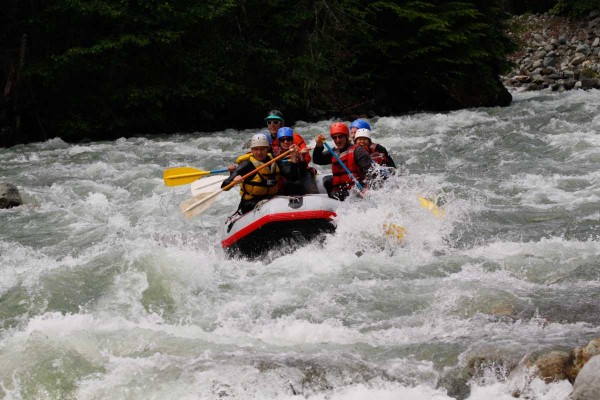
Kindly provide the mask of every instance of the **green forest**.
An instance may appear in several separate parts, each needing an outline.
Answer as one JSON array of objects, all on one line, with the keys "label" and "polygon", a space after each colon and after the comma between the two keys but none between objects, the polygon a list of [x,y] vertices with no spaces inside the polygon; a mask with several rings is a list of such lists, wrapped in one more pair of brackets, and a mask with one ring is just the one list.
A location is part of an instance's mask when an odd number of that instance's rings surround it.
[{"label": "green forest", "polygon": [[266,111],[273,108],[284,110],[288,121],[398,114],[417,111],[442,111],[470,107],[508,105],[512,98],[497,76],[509,67],[505,56],[516,49],[505,33],[505,25],[510,13],[540,12],[549,11],[576,16],[598,7],[598,0],[519,1],[497,0],[452,1],[278,0],[184,0],[172,1],[76,0],[24,1],[6,0],[0,18],[0,75],[6,83],[0,111],[0,147],[57,137],[67,141],[111,139],[121,136],[258,127]]}]

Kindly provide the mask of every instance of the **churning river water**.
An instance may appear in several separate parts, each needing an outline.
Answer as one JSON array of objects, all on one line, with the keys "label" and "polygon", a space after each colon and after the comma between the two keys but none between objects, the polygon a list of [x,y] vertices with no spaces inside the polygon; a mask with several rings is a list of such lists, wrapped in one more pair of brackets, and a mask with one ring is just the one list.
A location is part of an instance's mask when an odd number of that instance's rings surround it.
[{"label": "churning river water", "polygon": [[[255,130],[186,134],[71,145],[58,139],[0,150],[0,181],[17,184],[26,205],[0,212],[0,398],[9,399],[472,399],[511,399],[516,388],[530,399],[565,399],[572,387],[566,380],[547,384],[522,372],[504,371],[501,364],[481,362],[478,370],[473,360],[506,358],[517,362],[527,354],[581,346],[600,335],[600,91],[573,91],[561,94],[537,93],[515,94],[511,107],[470,109],[442,114],[426,113],[372,120],[375,140],[386,147],[397,162],[403,161],[402,172],[379,191],[372,191],[364,201],[346,201],[338,211],[338,232],[303,247],[281,247],[260,260],[228,259],[220,247],[221,226],[238,205],[239,195],[235,190],[221,194],[209,210],[190,221],[179,212],[178,204],[189,197],[188,186],[166,187],[161,179],[164,168],[189,165],[206,171],[225,167],[235,159]],[[294,129],[313,144],[316,133],[325,133],[331,120],[313,124],[298,122]],[[431,196],[444,203],[445,216],[441,219],[419,206],[419,195]],[[407,234],[403,243],[383,232],[385,222],[405,227]]]}]

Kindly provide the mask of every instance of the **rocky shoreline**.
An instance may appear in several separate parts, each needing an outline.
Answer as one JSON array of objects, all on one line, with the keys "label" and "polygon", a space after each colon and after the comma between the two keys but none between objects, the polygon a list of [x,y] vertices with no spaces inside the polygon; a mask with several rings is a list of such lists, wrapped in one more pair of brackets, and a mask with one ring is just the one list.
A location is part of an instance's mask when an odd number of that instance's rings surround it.
[{"label": "rocky shoreline", "polygon": [[574,89],[586,89],[600,88],[600,9],[589,14],[588,18],[583,20],[572,20],[547,14],[514,16],[509,23],[510,28],[508,33],[520,46],[519,50],[509,56],[509,60],[517,64],[510,72],[501,78],[506,87],[527,91],[550,89],[554,91],[562,91]]}]

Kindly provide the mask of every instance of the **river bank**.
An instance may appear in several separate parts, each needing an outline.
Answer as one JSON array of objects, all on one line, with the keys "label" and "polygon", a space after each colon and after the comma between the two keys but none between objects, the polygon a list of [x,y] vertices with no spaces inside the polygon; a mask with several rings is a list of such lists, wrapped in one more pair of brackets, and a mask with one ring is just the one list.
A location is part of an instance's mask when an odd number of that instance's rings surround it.
[{"label": "river bank", "polygon": [[508,73],[501,78],[505,86],[527,91],[549,89],[553,91],[600,88],[600,10],[590,13],[586,19],[576,20],[546,14],[540,15],[526,15],[514,16],[510,22],[509,35],[520,45],[520,49],[509,56],[509,60],[515,63],[515,67]]}]

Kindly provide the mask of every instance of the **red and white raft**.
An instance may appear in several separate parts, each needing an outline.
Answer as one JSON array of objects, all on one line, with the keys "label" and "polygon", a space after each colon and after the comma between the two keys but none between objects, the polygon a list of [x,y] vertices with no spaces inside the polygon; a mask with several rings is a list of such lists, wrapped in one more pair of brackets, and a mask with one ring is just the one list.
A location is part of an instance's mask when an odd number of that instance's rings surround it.
[{"label": "red and white raft", "polygon": [[271,199],[260,202],[253,210],[243,215],[234,215],[226,222],[223,235],[222,246],[229,255],[240,255],[248,257],[256,257],[275,246],[293,242],[302,242],[311,240],[324,233],[333,233],[336,227],[334,219],[339,202],[323,194],[313,194],[301,196],[277,196]]}]

